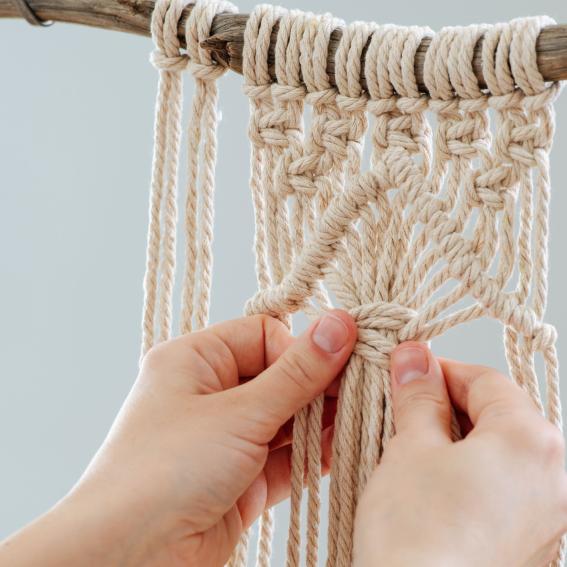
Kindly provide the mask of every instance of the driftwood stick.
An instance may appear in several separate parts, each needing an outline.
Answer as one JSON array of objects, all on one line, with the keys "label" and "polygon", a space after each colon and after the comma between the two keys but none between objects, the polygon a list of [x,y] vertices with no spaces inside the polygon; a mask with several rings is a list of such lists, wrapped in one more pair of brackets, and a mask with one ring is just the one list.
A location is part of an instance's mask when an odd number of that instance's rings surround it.
[{"label": "driftwood stick", "polygon": [[[40,19],[79,24],[148,36],[150,35],[150,21],[155,1],[149,0],[28,0],[28,4]],[[247,15],[220,14],[213,20],[212,35],[203,45],[212,51],[215,58],[237,73],[242,73],[242,58],[243,38]],[[555,25],[543,29],[537,41],[538,66],[544,78],[549,81],[567,80],[567,25]],[[427,92],[423,79],[423,67],[430,40],[424,38],[416,54],[415,65],[416,78],[421,91]],[[341,35],[341,30],[335,30],[331,38],[327,70],[332,84],[334,84],[334,57]],[[0,18],[22,17],[16,4],[11,0],[0,0]],[[485,87],[481,66],[481,39],[476,46],[473,64],[474,70],[481,87]],[[273,50],[277,33],[277,26],[272,36],[272,43],[269,56],[271,73],[275,81],[275,74],[273,66],[274,55]],[[183,43],[184,35],[184,25],[191,8],[188,6],[180,22],[179,36]],[[362,85],[366,87],[364,76]]]}]

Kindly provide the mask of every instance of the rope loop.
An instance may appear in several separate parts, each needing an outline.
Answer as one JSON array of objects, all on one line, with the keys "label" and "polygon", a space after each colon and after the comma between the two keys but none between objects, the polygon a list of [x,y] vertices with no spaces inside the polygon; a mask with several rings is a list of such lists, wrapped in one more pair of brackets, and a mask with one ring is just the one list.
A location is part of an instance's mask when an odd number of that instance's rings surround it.
[{"label": "rope loop", "polygon": [[555,327],[550,324],[543,324],[537,328],[531,338],[532,344],[535,351],[543,352],[544,351],[555,346],[557,339],[557,332]]},{"label": "rope loop", "polygon": [[178,24],[184,9],[189,4],[189,0],[157,0],[152,14],[151,27],[151,32],[156,48],[150,57],[152,64],[159,70],[180,72],[186,69],[188,64],[188,57],[186,53],[182,52],[181,43],[178,36]]},{"label": "rope loop", "polygon": [[201,43],[210,37],[212,24],[215,16],[221,13],[237,13],[238,9],[231,3],[225,0],[197,0],[194,4],[185,26],[185,33],[189,63],[189,68],[195,78],[202,80],[216,80],[227,71],[227,67],[214,60],[210,51],[201,47]]}]

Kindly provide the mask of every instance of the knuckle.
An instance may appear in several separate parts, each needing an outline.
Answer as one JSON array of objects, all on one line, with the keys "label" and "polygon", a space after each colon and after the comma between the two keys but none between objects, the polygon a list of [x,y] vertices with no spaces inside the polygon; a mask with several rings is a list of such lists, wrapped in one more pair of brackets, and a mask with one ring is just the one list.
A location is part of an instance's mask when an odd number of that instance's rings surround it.
[{"label": "knuckle", "polygon": [[468,390],[468,394],[470,398],[481,398],[486,391],[493,391],[494,385],[503,382],[512,383],[506,375],[493,368],[481,366],[479,371],[470,377],[467,384]]},{"label": "knuckle", "polygon": [[531,459],[536,458],[538,462],[547,467],[551,464],[556,463],[563,463],[565,451],[565,442],[561,431],[555,426],[540,416],[535,421],[532,415],[520,414],[508,420],[508,428],[507,432],[510,438],[515,440],[514,445],[518,448],[529,454]]},{"label": "knuckle", "polygon": [[206,350],[207,340],[207,335],[201,332],[195,332],[162,342],[155,345],[146,353],[142,360],[142,369],[146,371],[157,372],[179,367],[185,367],[190,362],[200,355],[200,350]]},{"label": "knuckle", "polygon": [[560,430],[550,423],[545,423],[538,431],[536,442],[543,456],[546,461],[558,461],[562,463],[564,458],[565,444],[563,436]]},{"label": "knuckle", "polygon": [[250,316],[258,325],[263,328],[267,335],[274,332],[274,331],[287,328],[283,322],[275,317],[263,313]]},{"label": "knuckle", "polygon": [[435,413],[441,417],[445,418],[449,416],[450,410],[449,406],[444,398],[437,392],[426,389],[415,389],[406,392],[399,400],[396,408],[399,415],[405,415],[424,410]]},{"label": "knuckle", "polygon": [[264,339],[266,344],[279,341],[284,336],[290,336],[289,328],[279,319],[265,314],[261,314],[254,316],[258,318],[258,322],[264,333]]},{"label": "knuckle", "polygon": [[211,371],[216,375],[221,376],[225,373],[224,370],[230,369],[233,374],[238,374],[238,369],[234,357],[230,349],[223,340],[213,334],[204,334],[200,337],[187,341],[187,351],[186,360],[194,364],[198,361],[198,367],[207,372]]},{"label": "knuckle", "polygon": [[307,393],[312,391],[314,381],[313,372],[306,357],[300,353],[294,352],[290,352],[285,356],[281,357],[278,362],[279,370],[283,376],[301,390]]},{"label": "knuckle", "polygon": [[158,370],[164,367],[168,362],[171,356],[171,345],[167,341],[153,346],[144,356],[142,362],[143,367],[149,370]]},{"label": "knuckle", "polygon": [[491,380],[496,379],[500,379],[509,380],[508,376],[502,372],[492,367],[482,365],[478,365],[478,376],[484,378]]}]

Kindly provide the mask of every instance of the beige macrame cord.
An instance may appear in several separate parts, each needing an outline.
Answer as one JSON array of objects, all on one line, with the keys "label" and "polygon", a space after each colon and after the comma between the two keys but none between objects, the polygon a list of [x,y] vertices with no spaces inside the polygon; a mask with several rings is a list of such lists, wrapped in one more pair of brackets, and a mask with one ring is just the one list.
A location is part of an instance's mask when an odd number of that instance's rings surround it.
[{"label": "beige macrame cord", "polygon": [[[547,299],[548,220],[550,192],[549,157],[554,131],[553,103],[561,88],[558,83],[545,83],[537,67],[535,43],[542,27],[553,23],[548,17],[522,18],[503,24],[444,28],[436,34],[427,28],[356,22],[347,25],[333,18],[261,4],[253,10],[246,24],[243,53],[244,91],[250,102],[249,136],[251,141],[250,187],[255,217],[255,252],[258,292],[246,303],[245,314],[265,313],[281,319],[291,328],[291,314],[303,311],[312,320],[335,305],[349,311],[358,323],[358,340],[341,383],[332,452],[326,554],[321,553],[321,449],[323,397],[297,413],[293,426],[290,514],[286,566],[316,566],[324,558],[328,567],[345,567],[351,565],[353,521],[358,498],[394,432],[389,373],[389,353],[403,340],[427,341],[460,324],[488,316],[502,323],[510,376],[525,389],[552,423],[562,428],[555,328],[544,321]],[[207,325],[212,273],[213,204],[218,92],[215,80],[226,71],[198,44],[209,36],[214,15],[236,9],[226,2],[198,1],[186,23],[187,51],[181,50],[176,30],[186,1],[157,0],[151,28],[156,46],[152,59],[160,74],[156,111],[143,327],[143,352],[170,336],[177,227],[177,175],[181,138],[182,72],[189,67],[195,80],[188,134],[188,176],[184,219],[186,244],[180,330],[184,333]],[[275,525],[271,510],[260,517],[256,565],[269,566]],[[425,35],[431,37],[423,74],[429,95],[420,94],[414,72],[415,53]],[[327,56],[332,31],[342,30],[335,58],[335,88],[327,76]],[[250,533],[244,533],[228,565],[242,567],[248,565]],[[483,35],[482,71],[488,88],[481,90],[472,67],[474,47]],[[545,398],[540,392],[534,364],[538,352],[545,368]],[[272,82],[268,61],[271,35],[279,27],[273,56],[276,82]],[[366,166],[363,145],[370,142],[370,163]],[[305,526],[300,511],[307,486]],[[553,565],[564,564],[565,543]],[[454,420],[453,436],[461,435]]]}]

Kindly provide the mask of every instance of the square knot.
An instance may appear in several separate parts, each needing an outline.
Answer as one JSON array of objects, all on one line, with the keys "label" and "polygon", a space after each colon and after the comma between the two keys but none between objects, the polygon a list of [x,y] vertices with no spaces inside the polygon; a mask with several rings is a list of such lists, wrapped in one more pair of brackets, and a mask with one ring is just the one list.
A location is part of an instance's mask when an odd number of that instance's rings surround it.
[{"label": "square knot", "polygon": [[536,158],[536,151],[541,149],[548,150],[550,146],[553,133],[553,126],[544,118],[533,122],[529,122],[517,124],[510,129],[509,136],[509,142],[506,149],[508,158],[527,167],[535,167],[539,164]]},{"label": "square knot", "polygon": [[449,156],[458,156],[470,159],[474,159],[482,148],[486,147],[486,141],[488,134],[488,120],[485,114],[476,113],[469,115],[462,115],[457,118],[449,118],[439,124],[439,151]]},{"label": "square knot", "polygon": [[316,195],[318,189],[316,182],[316,178],[308,172],[299,174],[292,174],[287,168],[284,162],[277,169],[275,187],[277,194],[284,198],[294,194],[312,198]]},{"label": "square knot", "polygon": [[279,129],[255,123],[253,126],[250,126],[248,133],[251,140],[260,147],[272,146],[277,147],[287,147],[287,138],[283,132]]},{"label": "square knot", "polygon": [[403,328],[416,315],[416,311],[397,303],[391,302],[374,302],[360,305],[350,310],[350,312],[360,329],[368,329],[377,331],[384,330],[390,330],[397,331]]},{"label": "square knot", "polygon": [[289,144],[289,138],[293,136],[293,130],[297,138],[299,136],[298,129],[288,128],[288,113],[283,109],[275,109],[269,112],[258,112],[257,118],[251,122],[249,129],[249,135],[252,140],[259,145],[286,148]]},{"label": "square knot", "polygon": [[417,314],[415,310],[393,302],[375,302],[361,305],[349,310],[358,325],[358,338],[354,351],[365,359],[373,362],[383,369],[389,369],[389,359],[391,351],[400,343],[399,333]]},{"label": "square knot", "polygon": [[410,115],[397,112],[390,114],[381,116],[376,118],[376,125],[373,135],[373,142],[383,149],[398,147],[403,148],[412,154],[420,152],[423,142],[424,136],[423,123]]},{"label": "square knot", "polygon": [[469,177],[469,189],[471,197],[477,206],[484,205],[496,211],[502,209],[505,203],[506,197],[511,195],[515,190],[515,184],[516,180],[513,168],[508,165],[500,165],[484,171],[473,171]]},{"label": "square knot", "polygon": [[379,163],[383,165],[385,169],[384,173],[386,174],[389,187],[396,187],[400,188],[407,182],[419,185],[424,182],[418,167],[415,164],[407,150],[401,146],[394,146],[386,151]]}]

